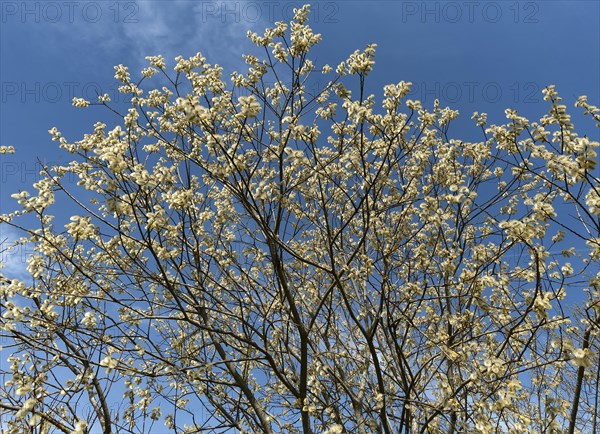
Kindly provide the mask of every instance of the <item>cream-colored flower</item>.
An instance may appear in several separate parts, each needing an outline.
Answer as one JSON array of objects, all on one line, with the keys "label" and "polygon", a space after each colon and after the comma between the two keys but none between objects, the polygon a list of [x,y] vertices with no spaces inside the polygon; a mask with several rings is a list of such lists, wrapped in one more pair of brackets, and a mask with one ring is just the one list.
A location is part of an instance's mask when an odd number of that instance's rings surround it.
[{"label": "cream-colored flower", "polygon": [[377,46],[377,44],[371,44],[361,53],[358,49],[351,55],[347,61],[348,71],[351,74],[359,73],[364,75],[368,75],[372,70],[375,63],[374,59],[375,53],[375,49]]},{"label": "cream-colored flower", "polygon": [[164,69],[166,66],[165,61],[162,55],[157,55],[159,56],[146,56],[145,59],[148,60],[151,65],[159,69]]},{"label": "cream-colored flower", "polygon": [[38,401],[34,398],[30,398],[25,401],[23,405],[15,414],[15,418],[17,419],[21,419],[25,418],[26,415],[33,411]]},{"label": "cream-colored flower", "polygon": [[86,434],[87,432],[88,422],[85,420],[78,420],[75,426],[73,431],[71,431],[71,434]]},{"label": "cream-colored flower", "polygon": [[248,96],[240,96],[238,99],[238,105],[240,112],[237,114],[241,117],[252,118],[259,114],[261,110],[261,106],[256,99],[254,95],[250,95]]},{"label": "cream-colored flower", "polygon": [[106,368],[106,370],[107,374],[111,372],[118,364],[118,360],[110,355],[108,355],[103,359],[101,360],[99,364],[104,367]]},{"label": "cream-colored flower", "polygon": [[572,351],[572,357],[571,362],[577,366],[586,368],[592,366],[594,357],[592,351],[588,348],[583,349],[579,348]]},{"label": "cream-colored flower", "polygon": [[90,102],[86,100],[83,98],[74,97],[72,101],[72,105],[80,108],[89,106]]},{"label": "cream-colored flower", "polygon": [[600,186],[591,187],[585,197],[586,205],[588,206],[590,213],[594,214],[595,216],[600,217]]},{"label": "cream-colored flower", "polygon": [[94,312],[90,311],[86,312],[81,322],[84,326],[88,328],[92,328],[96,326],[97,322],[97,318]]},{"label": "cream-colored flower", "polygon": [[114,67],[115,71],[115,78],[121,82],[124,83],[129,83],[130,79],[130,75],[128,71],[128,67],[125,66],[121,64],[118,65]]}]

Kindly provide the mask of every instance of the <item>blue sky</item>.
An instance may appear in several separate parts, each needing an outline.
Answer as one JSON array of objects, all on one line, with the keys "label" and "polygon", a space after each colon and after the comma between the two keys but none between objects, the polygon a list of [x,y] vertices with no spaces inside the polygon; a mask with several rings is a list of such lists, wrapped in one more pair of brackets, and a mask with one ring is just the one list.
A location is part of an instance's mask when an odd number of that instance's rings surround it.
[{"label": "blue sky", "polygon": [[[489,112],[489,123],[505,123],[504,108],[515,108],[529,119],[537,119],[546,113],[548,106],[542,99],[541,91],[546,85],[555,84],[572,114],[581,134],[586,132],[599,141],[598,131],[589,120],[583,124],[573,105],[578,95],[588,95],[590,103],[600,106],[600,1],[312,1],[311,26],[323,36],[323,42],[315,49],[316,63],[336,65],[356,49],[362,49],[369,43],[378,43],[375,69],[367,80],[367,93],[374,93],[380,102],[383,85],[403,80],[415,83],[410,98],[421,99],[430,108],[434,98],[462,112],[451,136],[481,141],[480,131],[470,118],[474,111]],[[32,190],[31,184],[39,178],[38,157],[50,164],[69,161],[69,156],[59,151],[47,132],[54,125],[71,141],[79,140],[100,119],[108,123],[117,121],[103,108],[76,109],[70,104],[73,97],[92,98],[96,90],[119,99],[113,65],[126,64],[134,76],[147,65],[144,56],[162,54],[172,68],[175,55],[191,56],[200,50],[210,63],[220,63],[226,70],[245,69],[241,56],[253,48],[245,36],[247,30],[261,31],[275,21],[288,20],[303,2],[271,1],[114,1],[2,1],[0,5],[0,145],[13,145],[17,154],[0,156],[0,212],[7,212],[17,207],[10,195],[19,190]],[[2,257],[7,263],[7,275],[22,275],[27,251]],[[1,227],[0,240],[16,236]],[[69,209],[55,209],[55,213],[68,215]]]},{"label": "blue sky", "polygon": [[[310,23],[324,38],[314,53],[318,65],[325,63],[335,65],[353,51],[373,42],[378,44],[375,69],[367,83],[367,91],[380,98],[382,85],[405,80],[415,83],[411,98],[420,99],[430,108],[434,98],[462,112],[451,135],[478,141],[481,133],[470,119],[473,111],[488,112],[490,123],[504,123],[504,108],[513,107],[531,119],[539,119],[547,110],[540,93],[547,84],[555,84],[570,109],[578,95],[586,94],[594,105],[600,102],[600,1],[314,1]],[[40,167],[35,161],[38,156],[49,163],[66,162],[69,156],[59,151],[46,131],[55,125],[70,141],[79,140],[97,120],[116,121],[102,108],[75,109],[71,104],[72,96],[92,98],[97,90],[119,98],[113,66],[121,63],[129,66],[134,76],[146,63],[144,56],[163,54],[171,67],[176,55],[190,56],[201,50],[210,63],[219,63],[228,71],[245,68],[240,56],[253,48],[245,36],[247,30],[261,31],[275,21],[290,19],[302,2],[270,1],[4,1],[0,2],[0,145],[14,145],[18,154],[0,156],[0,210],[5,213],[16,205],[9,195],[20,189],[31,189]],[[579,129],[598,138],[598,130],[588,121]],[[576,125],[581,116],[574,116]]]}]

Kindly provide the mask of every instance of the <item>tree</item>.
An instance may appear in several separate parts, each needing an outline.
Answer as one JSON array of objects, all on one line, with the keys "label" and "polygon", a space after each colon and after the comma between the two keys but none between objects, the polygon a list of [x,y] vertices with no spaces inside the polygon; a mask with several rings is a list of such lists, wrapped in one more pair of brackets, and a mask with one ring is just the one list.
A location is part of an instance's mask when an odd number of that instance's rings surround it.
[{"label": "tree", "polygon": [[[600,187],[593,172],[599,143],[578,134],[554,86],[543,89],[550,111],[536,123],[506,109],[506,125],[487,124],[487,114],[473,114],[482,142],[467,142],[449,136],[449,126],[459,114],[436,101],[430,110],[407,98],[412,83],[402,82],[385,86],[381,105],[364,92],[368,75],[374,66],[375,44],[353,53],[337,67],[317,67],[308,56],[321,37],[307,25],[308,5],[296,11],[289,28],[285,23],[248,37],[264,51],[263,57],[245,56],[247,73],[232,73],[230,86],[222,78],[222,67],[208,64],[202,55],[176,59],[175,74],[168,73],[162,56],[148,57],[150,65],[136,84],[123,64],[114,74],[131,103],[126,114],[111,106],[107,94],[94,103],[75,97],[74,106],[105,105],[121,119],[111,128],[100,121],[79,141],[69,142],[55,127],[49,132],[73,162],[44,169],[35,194],[16,192],[20,210],[1,215],[2,222],[27,234],[20,242],[34,243],[36,253],[27,260],[31,281],[10,280],[0,288],[2,338],[9,365],[2,365],[1,405],[6,433],[147,433],[166,428],[173,432],[479,433],[591,432],[590,396],[596,373],[600,273]],[[56,198],[78,210],[66,225],[56,224],[50,211]],[[575,105],[600,126],[600,110],[581,96]],[[581,325],[564,300],[579,300],[588,317]],[[141,87],[157,73],[171,84],[151,91]],[[328,83],[314,95],[306,89],[319,73]],[[581,372],[567,389],[562,379],[573,369]],[[76,186],[64,182],[66,176],[76,176]]]}]

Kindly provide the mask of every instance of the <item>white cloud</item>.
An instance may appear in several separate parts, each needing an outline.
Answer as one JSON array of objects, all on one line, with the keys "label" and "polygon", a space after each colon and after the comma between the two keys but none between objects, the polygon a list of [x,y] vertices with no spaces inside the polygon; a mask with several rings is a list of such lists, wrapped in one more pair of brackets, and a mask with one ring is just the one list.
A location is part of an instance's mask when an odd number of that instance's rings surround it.
[{"label": "white cloud", "polygon": [[[241,54],[251,46],[245,37],[248,30],[262,31],[267,26],[273,12],[256,2],[241,1],[225,2],[175,0],[171,1],[140,1],[136,2],[100,3],[103,17],[96,22],[90,22],[91,18],[76,14],[73,22],[62,21],[53,28],[56,32],[49,33],[48,36],[62,39],[75,36],[75,41],[71,42],[86,48],[90,57],[82,60],[95,62],[94,58],[103,59],[109,57],[129,66],[132,71],[136,71],[147,65],[146,56],[162,54],[170,63],[178,55],[188,57],[200,52],[206,57],[209,63],[218,63],[226,67],[242,64]],[[62,48],[65,44],[54,44]],[[118,12],[115,8],[120,4]]]},{"label": "white cloud", "polygon": [[31,243],[27,243],[23,245],[14,246],[14,243],[22,236],[16,230],[5,225],[0,225],[0,264],[2,264],[2,268],[0,268],[0,273],[6,278],[11,279],[28,280],[29,274],[26,269],[27,265],[27,259],[30,254],[34,252],[33,247]]}]

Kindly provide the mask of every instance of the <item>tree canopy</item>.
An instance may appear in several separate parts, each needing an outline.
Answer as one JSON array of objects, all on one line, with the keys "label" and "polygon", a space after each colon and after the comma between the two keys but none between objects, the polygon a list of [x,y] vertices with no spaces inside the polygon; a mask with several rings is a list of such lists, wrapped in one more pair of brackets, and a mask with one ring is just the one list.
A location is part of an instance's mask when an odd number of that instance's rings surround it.
[{"label": "tree canopy", "polygon": [[[106,106],[117,116],[113,126],[100,121],[79,141],[69,141],[54,127],[49,134],[73,160],[68,164],[45,167],[32,192],[14,193],[20,209],[0,216],[1,223],[23,232],[16,244],[31,243],[36,251],[27,259],[28,280],[6,276],[0,287],[2,362],[0,366],[0,405],[5,433],[289,432],[294,433],[519,433],[598,432],[600,273],[600,190],[596,168],[598,142],[578,133],[554,85],[543,89],[549,112],[534,123],[508,108],[505,123],[489,123],[485,112],[471,117],[482,138],[477,143],[453,137],[448,128],[460,114],[436,101],[430,109],[408,98],[411,82],[385,85],[381,103],[364,89],[374,65],[375,43],[355,52],[336,67],[314,64],[310,50],[322,40],[307,23],[309,8],[304,5],[289,24],[278,22],[262,35],[247,33],[263,54],[244,56],[249,69],[223,80],[223,68],[209,63],[200,53],[188,59],[179,56],[171,73],[163,56],[148,56],[149,65],[135,81],[126,66],[117,65],[115,76],[130,105],[124,113],[103,94],[94,102],[74,98],[75,107]],[[595,127],[600,127],[600,110],[582,96],[574,104]],[[66,224],[52,214],[59,204],[74,214]],[[319,92],[308,91],[316,76],[327,83]],[[153,89],[150,82],[161,79],[169,85]]]}]

